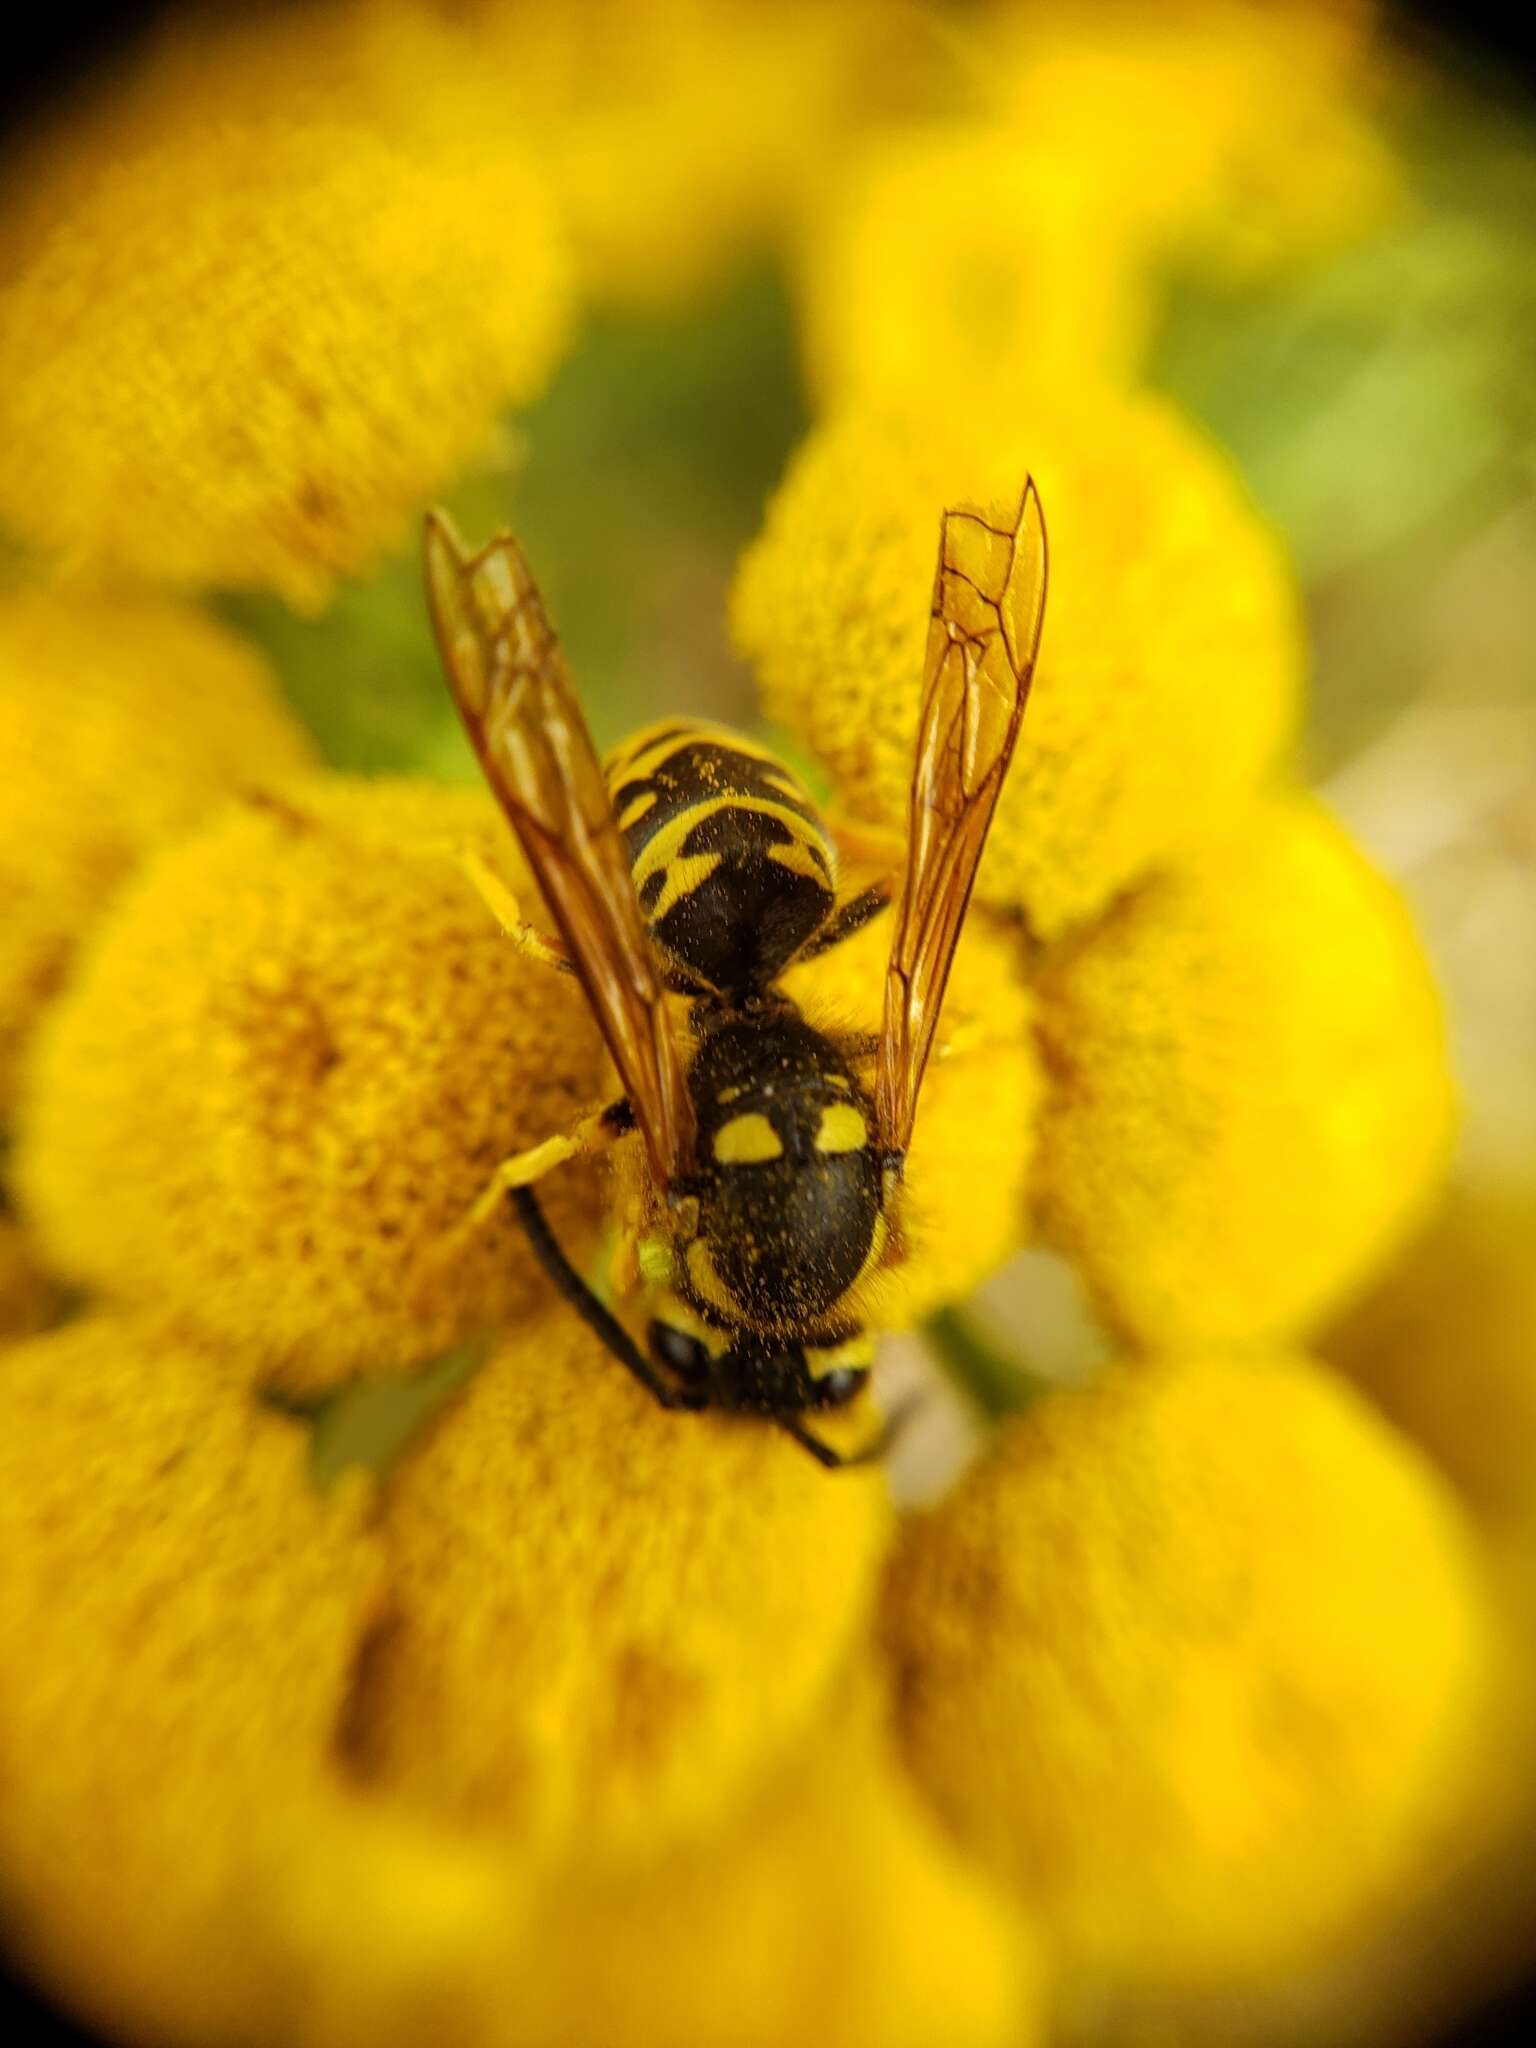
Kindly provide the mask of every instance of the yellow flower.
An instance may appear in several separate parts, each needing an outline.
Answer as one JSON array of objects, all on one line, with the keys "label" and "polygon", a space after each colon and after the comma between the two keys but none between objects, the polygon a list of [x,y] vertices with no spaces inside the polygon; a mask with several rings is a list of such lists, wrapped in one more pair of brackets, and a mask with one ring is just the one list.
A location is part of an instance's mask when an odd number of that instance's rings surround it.
[{"label": "yellow flower", "polygon": [[1387,217],[1401,196],[1402,176],[1396,157],[1372,122],[1371,102],[1378,96],[1367,6],[1321,3],[1265,9],[1236,0],[1187,0],[1156,10],[1035,4],[1002,11],[987,60],[998,99],[1040,157],[1070,171],[1079,192],[1121,223],[1125,261],[1196,260],[1238,279],[1260,276],[1363,234]]},{"label": "yellow flower", "polygon": [[1306,1327],[1369,1274],[1413,1226],[1443,1172],[1454,1115],[1438,1000],[1404,903],[1317,805],[1293,796],[1259,804],[1115,908],[1097,929],[1045,959],[1038,982],[1040,1033],[1052,1087],[1041,1118],[1039,1187],[1042,1234],[1075,1262],[1114,1326],[1145,1345],[1246,1342]]},{"label": "yellow flower", "polygon": [[11,1107],[21,1044],[64,975],[73,945],[106,904],[125,872],[157,841],[184,828],[218,798],[256,778],[295,771],[312,759],[308,741],[278,700],[275,681],[257,652],[197,611],[163,602],[69,600],[37,591],[0,596],[0,751],[6,782],[0,827],[0,1115]]},{"label": "yellow flower", "polygon": [[1398,201],[1402,172],[1366,115],[1358,31],[1343,36],[1321,8],[1277,13],[1198,1],[1153,13],[1038,5],[975,16],[951,41],[971,90],[965,115],[877,130],[849,158],[806,216],[795,267],[810,382],[822,403],[915,404],[964,415],[1001,404],[1004,392],[1096,376],[1124,384],[1138,373],[1155,335],[1172,263],[1245,281],[1368,232]]},{"label": "yellow flower", "polygon": [[1247,503],[1224,461],[1168,407],[1082,391],[1038,416],[978,417],[966,433],[923,419],[850,415],[815,432],[796,459],[740,569],[733,603],[736,642],[756,664],[766,711],[810,743],[856,816],[904,831],[940,510],[960,499],[1016,498],[1027,470],[1039,480],[1052,560],[1040,666],[978,885],[985,901],[1022,909],[1034,932],[1048,938],[1094,914],[1140,873],[1195,836],[1267,767],[1289,730],[1301,687],[1301,645],[1295,593],[1276,540]]},{"label": "yellow flower", "polygon": [[890,1518],[879,1474],[829,1474],[766,1422],[663,1412],[567,1309],[563,1303],[519,1329],[390,1479],[384,1532],[390,1551],[392,1624],[379,1640],[353,1718],[353,1758],[367,1780],[463,1827],[509,1830],[529,1845],[631,1857],[716,1822],[811,1721],[865,1611]]},{"label": "yellow flower", "polygon": [[[957,953],[934,1058],[928,1069],[904,1179],[900,1216],[906,1255],[875,1281],[869,1308],[880,1328],[905,1327],[962,1298],[1005,1261],[1021,1243],[1042,1083],[1030,1029],[1032,1013],[1015,944],[975,910]],[[783,985],[819,1028],[874,1033],[880,1025],[893,918],[887,912],[825,957],[792,970]]]},{"label": "yellow flower", "polygon": [[56,1287],[36,1262],[35,1248],[16,1219],[0,1206],[0,1346],[43,1330],[53,1319],[59,1305]]},{"label": "yellow flower", "polygon": [[1456,1186],[1425,1232],[1411,1243],[1376,1290],[1322,1340],[1322,1349],[1403,1429],[1431,1454],[1493,1527],[1536,1530],[1536,1190],[1530,1185],[1466,1184]]},{"label": "yellow flower", "polygon": [[[536,1887],[513,1844],[474,1842],[405,1813],[392,1803],[330,1789],[306,1813],[257,1825],[254,1855],[247,1855],[237,1926],[250,1986],[233,2023],[201,2030],[188,2048],[216,2048],[259,2040],[296,2048],[417,2048],[430,2039],[454,2043],[454,2048],[522,2048],[519,2016],[507,1999],[508,1973],[523,1966]],[[172,1995],[161,1992],[162,2014]]]},{"label": "yellow flower", "polygon": [[1018,128],[980,122],[906,129],[878,134],[837,181],[806,227],[795,271],[808,380],[821,404],[916,405],[962,419],[993,402],[1002,410],[1006,391],[1062,381],[1080,385],[1086,371],[1126,379],[1144,352],[1156,305],[1146,270],[1127,258],[1117,219],[1085,180],[1079,163],[1040,152]]},{"label": "yellow flower", "polygon": [[785,233],[799,211],[816,202],[831,176],[842,134],[891,68],[891,19],[878,0],[843,0],[831,8],[814,0],[661,0],[515,0],[473,0],[466,17],[471,35],[533,138],[571,229],[582,287],[597,302],[643,312],[665,310],[715,283],[735,264]]},{"label": "yellow flower", "polygon": [[65,111],[9,170],[10,212],[0,214],[0,512],[25,536],[92,570],[129,571],[180,584],[271,585],[299,604],[319,603],[336,575],[360,569],[487,440],[501,407],[534,394],[551,370],[567,330],[566,264],[546,192],[513,123],[496,115],[493,82],[477,78],[456,38],[413,6],[340,3],[213,29],[183,21],[128,74]]},{"label": "yellow flower", "polygon": [[300,1827],[321,1795],[358,1644],[377,1606],[381,1560],[350,1493],[325,1503],[308,1483],[306,1431],[250,1403],[203,1360],[147,1322],[102,1317],[7,1350],[0,1380],[0,1668],[0,1870],[9,1939],[79,2008],[143,2039],[235,2039],[254,1985],[240,1882],[262,1826]]},{"label": "yellow flower", "polygon": [[[499,1159],[560,1129],[604,1094],[600,1044],[575,982],[530,962],[507,942],[450,856],[455,840],[506,849],[506,872],[520,874],[507,834],[481,792],[325,778],[241,807],[149,865],[126,894],[42,1032],[16,1160],[17,1187],[61,1272],[122,1299],[159,1306],[271,1386],[304,1395],[356,1373],[391,1373],[544,1296],[547,1282],[510,1218],[450,1242]],[[550,1217],[579,1256],[601,1205],[596,1176],[572,1170],[549,1184]]]},{"label": "yellow flower", "polygon": [[1161,1361],[1116,1367],[1093,1389],[1044,1396],[946,1503],[911,1525],[891,1569],[883,1622],[907,1758],[952,1831],[1039,1911],[1076,1961],[1128,1981],[1198,1988],[1315,1960],[1423,1883],[1475,1790],[1473,1760],[1487,1737],[1493,1663],[1486,1605],[1467,1531],[1431,1470],[1340,1384],[1300,1359]]},{"label": "yellow flower", "polygon": [[872,1727],[866,1703],[838,1696],[827,1719],[722,1835],[667,1858],[637,1881],[632,1873],[596,1880],[583,1870],[554,1888],[530,1926],[530,1981],[515,1991],[521,2048],[570,2048],[570,2043],[624,2043],[626,2048],[792,2048],[819,2041],[855,2048],[1025,2048],[1041,2029],[1042,1973],[1031,1932],[941,1840]]}]

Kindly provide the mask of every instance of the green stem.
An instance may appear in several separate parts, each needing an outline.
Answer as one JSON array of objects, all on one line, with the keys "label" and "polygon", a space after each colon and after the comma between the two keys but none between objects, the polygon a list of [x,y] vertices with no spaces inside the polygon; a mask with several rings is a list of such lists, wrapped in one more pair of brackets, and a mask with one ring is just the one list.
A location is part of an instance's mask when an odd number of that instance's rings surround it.
[{"label": "green stem", "polygon": [[922,1325],[921,1332],[949,1376],[984,1418],[995,1421],[1024,1411],[1050,1384],[1020,1358],[997,1343],[968,1312],[952,1307],[938,1311]]}]

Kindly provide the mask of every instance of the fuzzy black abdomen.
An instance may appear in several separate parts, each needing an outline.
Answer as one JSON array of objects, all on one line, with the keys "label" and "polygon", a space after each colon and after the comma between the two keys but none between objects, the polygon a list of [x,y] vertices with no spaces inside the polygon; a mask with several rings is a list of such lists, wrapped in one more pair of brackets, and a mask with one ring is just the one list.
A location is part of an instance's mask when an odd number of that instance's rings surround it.
[{"label": "fuzzy black abdomen", "polygon": [[833,1045],[788,1008],[730,1019],[706,1031],[688,1078],[698,1119],[699,1226],[685,1259],[690,1291],[702,1311],[755,1330],[799,1337],[826,1324],[869,1260],[881,1219],[881,1172],[871,1106]]}]

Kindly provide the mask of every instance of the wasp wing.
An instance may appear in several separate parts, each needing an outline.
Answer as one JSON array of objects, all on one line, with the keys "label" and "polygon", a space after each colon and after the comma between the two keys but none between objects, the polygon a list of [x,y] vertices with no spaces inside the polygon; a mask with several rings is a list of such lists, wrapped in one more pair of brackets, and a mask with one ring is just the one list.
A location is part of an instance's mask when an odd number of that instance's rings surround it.
[{"label": "wasp wing", "polygon": [[886,984],[876,1097],[881,1143],[893,1154],[905,1153],[956,947],[995,805],[1012,756],[1039,644],[1047,579],[1046,535],[1035,485],[1028,481],[1013,519],[998,521],[974,506],[951,507],[943,516],[926,656],[924,694],[911,794],[907,860]]},{"label": "wasp wing", "polygon": [[509,818],[574,962],[644,1138],[656,1181],[664,1189],[686,1170],[692,1159],[693,1116],[660,976],[633,888],[628,857],[615,822],[602,769],[569,679],[566,662],[520,548],[505,534],[468,555],[442,512],[427,515],[424,536],[425,582],[439,651],[457,708],[483,770]]}]

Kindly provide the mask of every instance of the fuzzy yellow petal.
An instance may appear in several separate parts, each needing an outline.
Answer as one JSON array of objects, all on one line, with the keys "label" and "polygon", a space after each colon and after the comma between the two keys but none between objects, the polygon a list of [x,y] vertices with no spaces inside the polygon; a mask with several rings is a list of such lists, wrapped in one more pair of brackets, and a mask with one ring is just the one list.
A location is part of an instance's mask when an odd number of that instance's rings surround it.
[{"label": "fuzzy yellow petal", "polygon": [[1156,299],[1144,269],[1128,258],[1116,218],[1099,200],[1074,162],[1051,159],[1014,127],[972,121],[878,132],[833,184],[807,224],[795,272],[808,379],[821,405],[921,405],[963,420],[977,409],[979,392],[1002,392],[1006,379],[1079,383],[1090,370],[1106,378],[1127,377],[1146,349]]},{"label": "fuzzy yellow petal", "polygon": [[840,1697],[823,1724],[724,1832],[666,1859],[644,1875],[596,1880],[583,1872],[555,1887],[530,1932],[534,1980],[516,1996],[523,2048],[565,2048],[576,2042],[621,2042],[632,2048],[793,2048],[818,2040],[856,2048],[1023,2048],[1041,2031],[1043,1970],[1031,1930],[941,1838],[861,1706]]},{"label": "fuzzy yellow petal", "polygon": [[1536,1529],[1536,1191],[1530,1185],[1461,1184],[1370,1294],[1320,1341],[1327,1358],[1349,1374],[1395,1423],[1433,1456],[1492,1527]]},{"label": "fuzzy yellow petal", "polygon": [[1280,8],[1255,7],[1242,0],[1180,0],[1157,10],[1026,2],[993,16],[988,53],[996,102],[1016,123],[1029,148],[1071,179],[1080,196],[1120,222],[1123,262],[1178,256],[1242,281],[1265,276],[1368,232],[1388,216],[1402,195],[1402,172],[1372,113],[1380,93],[1371,35],[1372,7],[1317,0]]},{"label": "fuzzy yellow petal", "polygon": [[582,288],[597,303],[629,311],[660,312],[717,283],[734,266],[782,238],[799,209],[819,204],[846,128],[892,69],[893,22],[877,0],[843,0],[831,7],[809,0],[648,0],[473,0],[463,13],[472,36],[534,141],[570,228]]},{"label": "fuzzy yellow petal", "polygon": [[1443,1172],[1454,1117],[1439,1001],[1404,902],[1317,804],[1291,796],[1263,803],[1117,907],[1094,932],[1047,958],[1037,984],[1042,1043],[1052,1084],[1039,1131],[1041,1233],[1075,1262],[1111,1322],[1143,1344],[1248,1342],[1308,1326],[1366,1277],[1415,1224]]},{"label": "fuzzy yellow petal", "polygon": [[37,1333],[53,1320],[59,1305],[58,1290],[37,1261],[35,1247],[16,1219],[0,1208],[0,1346]]},{"label": "fuzzy yellow petal", "polygon": [[[979,910],[972,914],[958,950],[933,1055],[924,1082],[898,1210],[901,1256],[869,1286],[868,1312],[881,1328],[904,1327],[966,1296],[1014,1252],[1022,1241],[1042,1081],[1031,1031],[1032,1011],[1016,943]],[[894,912],[886,912],[822,958],[792,970],[783,985],[819,1028],[877,1034],[880,1027]]]},{"label": "fuzzy yellow petal", "polygon": [[275,679],[255,650],[192,608],[158,602],[72,600],[41,592],[15,592],[0,598],[0,761],[4,762],[5,792],[0,821],[0,1112],[14,1099],[19,1050],[42,1007],[62,980],[74,943],[100,913],[128,869],[157,841],[187,827],[222,796],[254,779],[296,771],[312,759],[308,740],[280,703]]},{"label": "fuzzy yellow petal", "polygon": [[[505,873],[519,874],[509,836],[481,792],[325,777],[231,809],[215,825],[146,866],[99,937],[41,1037],[15,1165],[18,1188],[61,1271],[118,1297],[159,1306],[218,1344],[225,1359],[294,1394],[319,1390],[355,1372],[387,1373],[444,1349],[485,1322],[542,1298],[547,1283],[510,1218],[452,1240],[500,1158],[563,1128],[604,1094],[600,1042],[575,982],[525,958],[503,935],[452,857],[457,841],[505,852]],[[549,1182],[549,1214],[579,1256],[602,1202],[595,1174],[574,1167]]]},{"label": "fuzzy yellow petal", "polygon": [[766,1421],[664,1413],[565,1306],[560,1305],[519,1330],[391,1478],[384,1529],[391,1557],[392,1625],[379,1638],[358,1704],[353,1747],[364,1779],[468,1827],[510,1828],[530,1843],[629,1854],[712,1824],[811,1719],[865,1609],[889,1524],[883,1481],[877,1472],[828,1473]]},{"label": "fuzzy yellow petal", "polygon": [[147,2039],[228,2037],[255,1985],[240,1888],[258,1815],[299,1822],[324,1781],[358,1646],[377,1603],[380,1559],[350,1497],[324,1502],[309,1483],[307,1432],[230,1388],[212,1364],[151,1325],[123,1317],[88,1320],[6,1351],[0,1381],[0,1862],[9,1934],[27,1960],[77,2005]]},{"label": "fuzzy yellow petal", "polygon": [[285,2048],[418,2048],[428,2040],[452,2041],[454,2048],[518,2048],[520,2018],[506,1996],[509,1972],[537,1964],[526,1933],[537,1892],[513,1844],[478,1841],[422,1820],[389,1802],[330,1784],[303,1818],[305,1825],[262,1828],[249,1864],[242,1916],[254,1987],[233,2041],[281,2041]]},{"label": "fuzzy yellow petal", "polygon": [[514,122],[493,119],[490,81],[476,80],[455,37],[418,9],[363,1],[221,25],[182,21],[133,68],[62,111],[10,169],[11,210],[0,213],[0,513],[21,534],[87,569],[136,572],[171,583],[274,587],[300,604],[322,601],[332,581],[403,538],[409,518],[488,441],[501,408],[535,393],[552,368],[567,328],[566,262],[547,191]]},{"label": "fuzzy yellow petal", "polygon": [[1039,1911],[1077,1961],[1129,1983],[1219,1985],[1315,1960],[1426,1881],[1475,1785],[1472,1758],[1489,1733],[1493,1637],[1473,1547],[1452,1500],[1428,1466],[1339,1382],[1298,1358],[1155,1362],[1113,1367],[1095,1388],[1045,1395],[942,1506],[911,1524],[890,1573],[883,1620],[907,1758],[952,1831]]},{"label": "fuzzy yellow petal", "polygon": [[1041,656],[1013,767],[999,804],[978,886],[984,901],[1019,909],[1043,938],[1092,916],[1143,870],[1192,838],[1267,767],[1291,728],[1302,681],[1296,593],[1277,541],[1247,501],[1224,460],[1169,408],[1152,399],[1124,400],[1083,387],[1052,406],[984,404],[966,432],[925,418],[851,413],[815,431],[796,458],[737,574],[733,620],[738,647],[756,664],[764,707],[814,749],[853,814],[904,832],[941,510],[960,500],[1016,502],[1026,472],[1038,481],[1052,552]]}]

